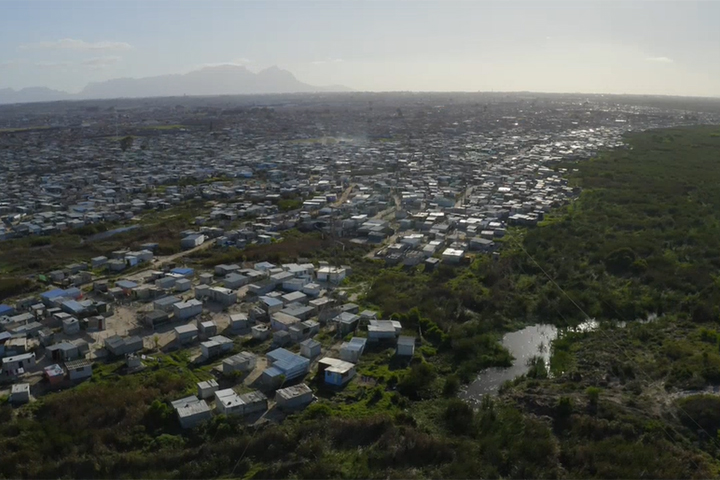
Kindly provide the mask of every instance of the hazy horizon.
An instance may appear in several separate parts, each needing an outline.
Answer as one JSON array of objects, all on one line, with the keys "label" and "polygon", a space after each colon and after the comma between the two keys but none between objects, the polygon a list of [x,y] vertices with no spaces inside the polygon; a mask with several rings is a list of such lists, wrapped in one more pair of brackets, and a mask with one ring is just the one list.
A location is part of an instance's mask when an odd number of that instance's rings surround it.
[{"label": "hazy horizon", "polygon": [[711,61],[720,54],[720,33],[715,24],[720,15],[720,2],[684,1],[671,2],[557,1],[486,1],[288,2],[214,1],[210,2],[116,1],[92,2],[59,0],[51,2],[4,1],[0,29],[0,88],[46,87],[76,93],[89,83],[118,78],[133,78],[186,73],[209,65],[240,64],[255,72],[274,65],[290,71],[302,82],[316,86],[342,85],[357,91],[520,91],[558,93],[597,93],[720,96],[720,63]]}]

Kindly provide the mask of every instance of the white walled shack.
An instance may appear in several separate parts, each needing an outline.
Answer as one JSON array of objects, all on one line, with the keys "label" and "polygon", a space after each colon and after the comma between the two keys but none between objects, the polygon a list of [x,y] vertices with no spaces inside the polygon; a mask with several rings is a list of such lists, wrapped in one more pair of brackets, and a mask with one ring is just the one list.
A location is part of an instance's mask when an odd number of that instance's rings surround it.
[{"label": "white walled shack", "polygon": [[275,396],[275,400],[278,407],[283,410],[293,410],[303,408],[313,401],[313,394],[311,389],[305,384],[303,383],[277,390]]},{"label": "white walled shack", "polygon": [[242,415],[244,410],[243,407],[243,403],[238,394],[233,389],[223,389],[215,392],[215,402],[218,412],[227,415]]},{"label": "white walled shack", "polygon": [[223,375],[231,375],[237,372],[248,372],[254,369],[256,365],[257,359],[257,355],[246,351],[244,351],[223,360]]},{"label": "white walled shack", "polygon": [[92,376],[92,363],[85,359],[78,359],[80,360],[69,361],[64,364],[68,373],[69,378],[74,381],[83,380]]},{"label": "white walled shack", "polygon": [[198,393],[198,398],[203,399],[213,398],[215,393],[219,388],[218,382],[212,378],[211,380],[203,381],[197,383]]},{"label": "white walled shack", "polygon": [[193,317],[198,315],[202,313],[202,302],[196,299],[192,299],[186,302],[179,302],[173,305],[173,311],[176,319],[181,320],[185,320]]},{"label": "white walled shack", "polygon": [[234,332],[242,331],[246,329],[250,326],[247,314],[241,313],[230,314],[230,330]]},{"label": "white walled shack", "polygon": [[185,325],[179,326],[174,329],[176,339],[179,344],[185,344],[193,342],[198,336],[198,330],[197,326],[191,324],[189,325]]},{"label": "white walled shack", "polygon": [[210,409],[206,402],[199,399],[195,396],[190,396],[172,402],[172,406],[176,411],[180,424],[182,428],[192,428],[204,421],[208,420],[213,416]]},{"label": "white walled shack", "polygon": [[10,402],[15,405],[27,403],[30,401],[30,384],[26,383],[13,384],[11,388]]}]

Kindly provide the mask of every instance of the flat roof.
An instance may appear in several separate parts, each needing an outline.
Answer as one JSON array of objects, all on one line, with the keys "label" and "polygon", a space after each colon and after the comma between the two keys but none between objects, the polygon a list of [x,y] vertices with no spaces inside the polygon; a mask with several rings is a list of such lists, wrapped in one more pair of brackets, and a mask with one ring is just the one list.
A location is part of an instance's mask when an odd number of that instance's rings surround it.
[{"label": "flat roof", "polygon": [[304,395],[308,393],[312,393],[312,391],[306,384],[302,383],[300,384],[276,390],[276,396],[280,396],[282,399],[286,400],[290,399]]}]

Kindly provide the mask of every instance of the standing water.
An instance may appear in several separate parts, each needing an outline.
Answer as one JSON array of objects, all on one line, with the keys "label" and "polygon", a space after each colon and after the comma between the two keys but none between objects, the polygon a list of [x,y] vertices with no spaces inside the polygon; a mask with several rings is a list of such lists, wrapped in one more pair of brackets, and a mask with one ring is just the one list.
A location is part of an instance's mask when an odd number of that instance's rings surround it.
[{"label": "standing water", "polygon": [[[480,372],[477,378],[466,387],[459,395],[461,399],[478,401],[485,394],[496,393],[501,385],[505,382],[527,373],[529,369],[528,362],[534,357],[542,357],[549,367],[552,342],[557,338],[558,330],[554,325],[539,324],[530,326],[518,331],[505,334],[501,342],[514,358],[512,365],[508,367],[492,367]],[[599,325],[595,320],[588,320],[570,330],[577,332],[588,332],[597,329]]]}]

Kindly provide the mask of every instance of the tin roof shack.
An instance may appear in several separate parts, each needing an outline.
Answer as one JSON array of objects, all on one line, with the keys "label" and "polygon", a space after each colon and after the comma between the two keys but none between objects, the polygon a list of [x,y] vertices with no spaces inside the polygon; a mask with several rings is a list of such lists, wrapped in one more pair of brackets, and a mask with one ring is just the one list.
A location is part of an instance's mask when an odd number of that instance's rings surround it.
[{"label": "tin roof shack", "polygon": [[170,321],[170,316],[167,311],[159,310],[154,310],[149,312],[148,312],[143,315],[143,323],[150,328],[154,329],[159,326]]},{"label": "tin roof shack", "polygon": [[342,282],[346,277],[347,274],[346,269],[342,268],[334,267],[324,266],[317,269],[317,280],[321,282],[338,283]]},{"label": "tin roof shack", "polygon": [[217,276],[225,277],[233,273],[241,271],[241,267],[235,264],[231,264],[229,265],[225,264],[222,264],[215,266],[214,271]]},{"label": "tin roof shack", "polygon": [[4,377],[13,378],[25,373],[29,368],[33,368],[36,364],[35,353],[26,353],[19,355],[2,358],[2,368],[0,372]]},{"label": "tin roof shack", "polygon": [[336,323],[336,328],[339,334],[343,336],[356,330],[361,316],[351,313],[347,312],[343,312],[332,320]]},{"label": "tin roof shack", "polygon": [[234,314],[229,314],[230,322],[229,326],[232,333],[237,334],[245,331],[250,327],[250,323],[246,314],[242,313],[236,313]]},{"label": "tin roof shack", "polygon": [[197,396],[201,399],[205,400],[214,397],[214,393],[220,388],[217,381],[213,379],[210,380],[198,382],[197,384],[198,392]]},{"label": "tin roof shack", "polygon": [[194,396],[191,396],[171,402],[178,416],[179,422],[183,429],[193,428],[202,422],[212,418],[212,414],[208,405],[203,401]]},{"label": "tin roof shack", "polygon": [[277,405],[281,410],[290,411],[304,408],[313,401],[313,394],[311,389],[305,384],[301,384],[277,390],[275,394],[275,400]]},{"label": "tin roof shack", "polygon": [[173,276],[168,276],[155,280],[155,286],[164,290],[169,290],[175,287],[176,283],[178,279]]},{"label": "tin roof shack", "polygon": [[180,243],[182,249],[191,249],[197,247],[201,245],[205,242],[205,235],[201,234],[192,234],[183,238]]},{"label": "tin roof shack", "polygon": [[18,405],[30,402],[30,384],[26,383],[13,384],[11,388],[10,402],[15,405]]},{"label": "tin roof shack", "polygon": [[192,287],[192,281],[188,279],[182,278],[184,279],[178,279],[175,284],[174,288],[176,292],[182,292],[189,291]]},{"label": "tin roof shack", "polygon": [[309,299],[305,294],[299,291],[294,291],[281,296],[280,298],[284,305],[288,306],[286,305],[293,303],[298,303],[303,305],[308,303]]},{"label": "tin roof shack", "polygon": [[207,341],[201,343],[202,360],[208,360],[216,357],[231,350],[233,346],[233,341],[221,335],[217,335],[212,337]]},{"label": "tin roof shack", "polygon": [[232,305],[237,303],[237,292],[227,288],[219,287],[212,287],[208,289],[208,296],[210,300],[219,304],[225,307]]},{"label": "tin roof shack", "polygon": [[281,312],[277,312],[272,314],[271,319],[271,325],[274,330],[279,331],[288,331],[291,326],[298,324],[302,321],[298,318]]},{"label": "tin roof shack", "polygon": [[8,305],[4,304],[0,304],[0,317],[5,316],[11,316],[15,314],[15,309],[12,307]]},{"label": "tin roof shack", "polygon": [[284,306],[281,300],[279,299],[268,296],[263,296],[259,297],[259,306],[264,309],[268,314],[273,314],[279,312]]},{"label": "tin roof shack", "polygon": [[367,340],[367,339],[360,337],[352,337],[349,342],[345,342],[341,345],[340,352],[340,358],[345,361],[353,363],[357,363],[359,360],[364,350]]},{"label": "tin roof shack", "polygon": [[244,415],[248,415],[254,413],[264,411],[268,409],[268,401],[266,396],[262,393],[258,391],[254,391],[240,395],[240,398],[244,405],[243,412]]},{"label": "tin roof shack", "polygon": [[256,340],[263,341],[267,339],[270,335],[270,328],[265,325],[256,325],[251,328],[252,339]]},{"label": "tin roof shack", "polygon": [[318,332],[319,328],[319,323],[309,320],[308,321],[302,322],[296,324],[291,326],[288,330],[292,342],[297,343],[302,342],[302,341],[311,337]]},{"label": "tin roof shack", "polygon": [[263,280],[255,281],[248,286],[248,292],[255,295],[259,296],[264,295],[274,290],[276,286],[276,284],[273,280],[269,279],[261,279]]},{"label": "tin roof shack", "polygon": [[306,339],[300,343],[300,355],[311,360],[321,354],[321,345],[318,341],[311,339]]},{"label": "tin roof shack", "polygon": [[217,334],[217,325],[213,321],[209,320],[202,322],[198,322],[199,332],[201,338],[205,339],[209,339]]},{"label": "tin roof shack", "polygon": [[356,374],[355,364],[338,359],[326,357],[318,361],[318,374],[323,375],[325,383],[331,385],[340,387],[346,385]]},{"label": "tin roof shack", "polygon": [[169,313],[173,312],[173,305],[180,302],[180,298],[173,296],[163,297],[158,299],[153,302],[153,309],[156,311],[163,311]]},{"label": "tin roof shack", "polygon": [[183,345],[191,343],[195,341],[198,337],[198,329],[196,325],[191,324],[189,325],[182,325],[174,328],[175,336],[176,340],[179,345]]},{"label": "tin roof shack", "polygon": [[27,337],[23,336],[12,337],[10,333],[6,332],[2,332],[0,335],[0,344],[5,343],[4,346],[0,345],[0,357],[5,356],[12,356],[26,353],[28,349],[28,342]]},{"label": "tin roof shack", "polygon": [[415,338],[408,336],[399,336],[397,343],[397,347],[396,354],[399,356],[411,356],[414,354],[415,346]]},{"label": "tin roof shack", "polygon": [[464,258],[465,254],[464,250],[452,248],[448,248],[443,251],[442,255],[442,259],[444,263],[453,264],[459,264],[462,260]]},{"label": "tin roof shack", "polygon": [[80,333],[80,323],[78,319],[74,317],[70,317],[62,320],[63,328],[63,332],[67,335],[74,335]]},{"label": "tin roof shack", "polygon": [[48,382],[51,386],[60,384],[64,379],[65,373],[62,367],[58,364],[54,364],[44,368],[43,373]]},{"label": "tin roof shack", "polygon": [[400,322],[388,320],[370,320],[368,327],[368,341],[370,342],[395,341],[399,334],[402,328]]},{"label": "tin roof shack", "polygon": [[242,373],[251,371],[256,367],[257,357],[255,354],[245,351],[244,351],[227,358],[222,362],[223,374],[229,376],[233,375],[238,372]]},{"label": "tin roof shack", "polygon": [[80,358],[81,356],[78,346],[72,343],[63,341],[49,346],[46,349],[46,355],[55,361],[60,361],[64,362]]},{"label": "tin roof shack", "polygon": [[92,377],[92,363],[85,359],[76,360],[65,362],[65,367],[68,372],[69,380],[76,381],[83,380]]},{"label": "tin roof shack", "polygon": [[310,297],[318,297],[320,294],[322,288],[320,284],[314,283],[306,283],[302,288],[302,292],[309,296]]},{"label": "tin roof shack", "polygon": [[105,339],[105,347],[112,356],[123,356],[130,353],[141,351],[144,347],[142,338],[137,336],[127,337],[122,337],[115,335]]},{"label": "tin roof shack", "polygon": [[242,287],[250,282],[250,278],[238,273],[229,273],[223,280],[223,284],[226,288],[231,289],[237,289]]},{"label": "tin roof shack", "polygon": [[218,390],[214,393],[215,397],[215,402],[218,412],[227,415],[242,415],[244,411],[243,403],[239,395],[233,389],[224,389],[222,390]]},{"label": "tin roof shack", "polygon": [[186,320],[202,313],[202,308],[203,304],[198,300],[192,299],[185,302],[179,302],[173,305],[173,310],[175,318],[179,320]]},{"label": "tin roof shack", "polygon": [[278,386],[282,384],[302,377],[308,372],[310,363],[308,359],[298,355],[294,354],[283,348],[279,348],[270,352],[266,355],[268,368],[264,370],[261,376],[261,382],[269,387]]}]

